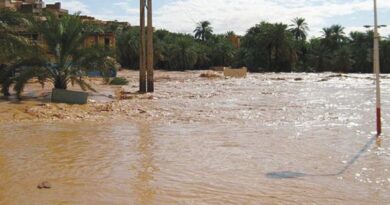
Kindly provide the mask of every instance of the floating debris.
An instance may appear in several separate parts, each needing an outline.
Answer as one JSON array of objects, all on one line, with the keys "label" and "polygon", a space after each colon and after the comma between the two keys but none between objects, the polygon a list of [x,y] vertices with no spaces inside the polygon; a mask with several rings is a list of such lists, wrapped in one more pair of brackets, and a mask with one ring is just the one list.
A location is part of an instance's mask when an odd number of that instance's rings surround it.
[{"label": "floating debris", "polygon": [[38,189],[51,189],[52,188],[50,183],[46,181],[39,183],[37,186]]}]

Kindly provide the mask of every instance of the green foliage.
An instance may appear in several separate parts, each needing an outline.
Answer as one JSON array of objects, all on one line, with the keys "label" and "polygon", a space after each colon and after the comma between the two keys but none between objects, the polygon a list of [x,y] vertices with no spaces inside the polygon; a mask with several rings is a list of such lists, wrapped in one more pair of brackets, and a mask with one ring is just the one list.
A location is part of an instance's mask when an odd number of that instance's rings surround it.
[{"label": "green foliage", "polygon": [[[8,65],[0,71],[0,80],[2,87],[3,94],[8,95],[9,86],[15,84],[14,88],[19,96],[22,92],[26,83],[33,78],[37,78],[42,84],[48,80],[53,83],[54,87],[60,89],[66,89],[70,83],[77,84],[84,90],[94,90],[90,85],[83,80],[83,76],[85,76],[86,71],[93,70],[101,71],[108,80],[110,71],[115,68],[115,60],[108,57],[111,54],[103,48],[97,47],[86,48],[82,47],[87,36],[94,33],[98,32],[97,27],[85,24],[81,19],[78,14],[72,15],[66,15],[60,18],[49,13],[45,15],[45,21],[30,19],[31,23],[30,31],[41,35],[44,45],[31,42],[27,44],[22,54],[18,55],[15,59],[8,61]],[[20,73],[15,78],[12,74],[17,71]]]},{"label": "green foliage", "polygon": [[122,77],[117,77],[115,78],[110,81],[110,85],[128,85],[129,83],[129,82],[126,78]]},{"label": "green foliage", "polygon": [[[326,71],[343,72],[363,72],[368,73],[372,72],[372,46],[373,38],[372,32],[354,32],[347,36],[342,26],[334,25],[323,29],[323,36],[306,40],[309,27],[304,18],[295,18],[290,26],[280,23],[272,23],[262,22],[249,29],[241,39],[241,48],[235,48],[230,40],[235,34],[231,31],[223,35],[213,35],[210,23],[206,21],[198,23],[193,36],[179,33],[174,33],[164,30],[156,30],[154,34],[154,47],[155,67],[166,70],[208,69],[213,66],[232,66],[236,67],[247,66],[251,72],[322,72]],[[117,58],[123,67],[138,68],[139,50],[139,28],[120,29],[116,32],[117,38]],[[383,71],[390,72],[389,39],[381,41],[381,62]]]},{"label": "green foliage", "polygon": [[306,22],[304,18],[298,18],[298,17],[292,20],[292,22],[294,24],[290,25],[292,28],[290,30],[297,42],[298,41],[305,41],[307,37],[307,33],[309,29],[308,25]]},{"label": "green foliage", "polygon": [[121,29],[116,31],[116,35],[117,61],[123,66],[121,67],[134,68],[138,68],[139,66],[139,39],[140,37],[138,28],[124,28],[126,29]]},{"label": "green foliage", "polygon": [[246,35],[244,36],[240,55],[244,58],[243,61],[246,66],[252,71],[256,72],[263,71],[290,72],[296,62],[297,57],[295,47],[294,49],[293,36],[287,29],[287,25],[278,23],[279,24],[273,24],[262,22],[254,27],[250,28]]},{"label": "green foliage", "polygon": [[20,28],[28,26],[28,20],[24,16],[19,13],[12,10],[6,9],[0,9],[0,50],[3,52],[0,52],[0,65],[2,62],[6,62],[14,60],[18,55],[22,55],[28,43],[27,39],[22,36],[18,35],[18,31]]},{"label": "green foliage", "polygon": [[212,37],[213,29],[211,26],[211,23],[208,21],[202,21],[198,23],[196,29],[194,30],[194,34],[195,38],[200,40],[205,41]]}]

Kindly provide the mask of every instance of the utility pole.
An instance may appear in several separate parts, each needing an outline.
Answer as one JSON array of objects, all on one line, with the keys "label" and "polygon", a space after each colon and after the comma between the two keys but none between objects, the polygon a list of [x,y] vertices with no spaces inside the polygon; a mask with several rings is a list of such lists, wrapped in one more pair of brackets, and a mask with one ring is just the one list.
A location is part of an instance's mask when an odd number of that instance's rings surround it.
[{"label": "utility pole", "polygon": [[147,89],[147,84],[146,86],[147,81],[146,70],[146,60],[145,41],[145,0],[140,0],[140,43],[139,58],[140,58],[139,67],[140,71],[139,88],[140,86],[139,91],[141,93],[146,93]]},{"label": "utility pole", "polygon": [[380,38],[378,30],[378,25],[377,6],[377,2],[378,1],[374,0],[374,58],[373,62],[374,70],[376,77],[376,110],[377,130],[377,137],[379,138],[382,133],[381,114],[381,102],[380,81],[380,59],[379,46]]},{"label": "utility pole", "polygon": [[147,64],[147,92],[154,92],[154,57],[153,38],[153,29],[152,8],[152,0],[147,0]]}]

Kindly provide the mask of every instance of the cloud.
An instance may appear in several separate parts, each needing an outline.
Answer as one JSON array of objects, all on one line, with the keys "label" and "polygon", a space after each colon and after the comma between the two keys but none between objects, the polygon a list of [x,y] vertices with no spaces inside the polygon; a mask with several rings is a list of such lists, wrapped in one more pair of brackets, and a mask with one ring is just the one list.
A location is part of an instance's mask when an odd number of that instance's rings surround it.
[{"label": "cloud", "polygon": [[[192,33],[196,23],[203,20],[209,20],[217,33],[224,33],[231,30],[243,35],[247,29],[262,21],[290,23],[292,18],[299,17],[304,17],[310,25],[310,35],[319,35],[322,28],[330,25],[328,24],[344,24],[343,18],[352,18],[362,12],[371,12],[373,8],[372,0],[263,0],[171,0],[166,3],[154,9],[154,27],[167,29],[171,31],[179,32]],[[102,3],[86,4],[87,0],[71,0],[63,3],[63,7],[68,9],[72,12],[81,11],[85,14],[90,15],[105,20],[111,20],[128,21],[133,25],[137,25],[139,21],[139,14],[138,1],[132,0],[114,0],[110,3],[106,2]],[[378,0],[379,8],[383,11],[390,13],[390,0]],[[353,22],[353,25],[346,25],[348,31],[354,28],[361,30],[360,26],[361,22]],[[389,24],[389,14],[385,14],[384,23]],[[382,30],[384,35],[390,35],[389,29]],[[57,0],[49,0],[49,2],[53,2]],[[158,0],[154,0],[156,6]]]},{"label": "cloud", "polygon": [[[156,25],[170,30],[182,32],[192,32],[195,22],[203,20],[210,20],[216,32],[221,33],[231,30],[241,34],[245,33],[246,29],[262,21],[290,23],[293,18],[298,16],[306,18],[314,34],[318,34],[322,27],[326,26],[326,18],[349,15],[361,11],[372,11],[372,0],[366,0],[339,1],[331,0],[211,0],[182,0],[180,1],[175,1],[160,8],[155,15],[155,19]],[[390,9],[390,1],[381,1],[381,9]]]}]

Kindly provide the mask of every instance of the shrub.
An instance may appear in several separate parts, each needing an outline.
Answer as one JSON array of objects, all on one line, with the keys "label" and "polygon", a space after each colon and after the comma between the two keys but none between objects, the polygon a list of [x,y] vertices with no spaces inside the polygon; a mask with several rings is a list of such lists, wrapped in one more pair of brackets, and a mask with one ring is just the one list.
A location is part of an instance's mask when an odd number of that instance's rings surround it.
[{"label": "shrub", "polygon": [[110,83],[110,85],[128,85],[129,83],[129,81],[125,78],[121,77],[117,77],[113,79],[112,79]]}]

